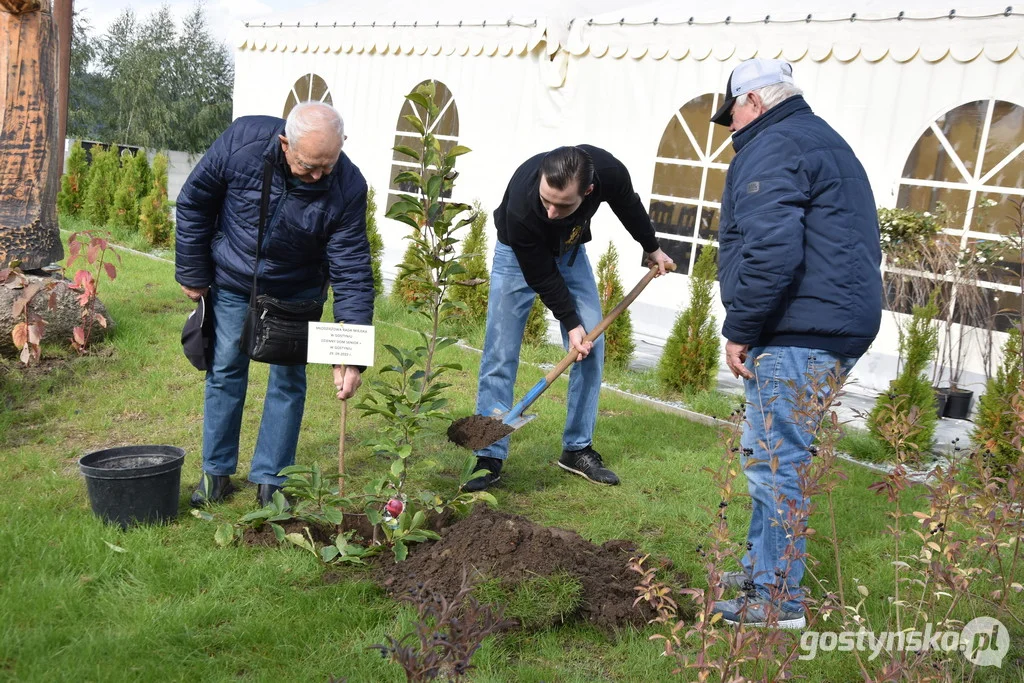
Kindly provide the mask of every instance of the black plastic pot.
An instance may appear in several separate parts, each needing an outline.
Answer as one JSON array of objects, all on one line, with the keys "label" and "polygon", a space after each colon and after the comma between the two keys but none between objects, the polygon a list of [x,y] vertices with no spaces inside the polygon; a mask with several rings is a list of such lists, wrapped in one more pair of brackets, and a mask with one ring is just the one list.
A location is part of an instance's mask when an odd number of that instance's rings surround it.
[{"label": "black plastic pot", "polygon": [[937,415],[940,418],[944,417],[950,389],[946,388],[933,387],[935,399],[935,404]]},{"label": "black plastic pot", "polygon": [[949,418],[966,420],[970,414],[971,405],[973,400],[973,391],[954,389],[950,389],[947,401],[944,415]]},{"label": "black plastic pot", "polygon": [[107,522],[117,524],[124,528],[137,524],[161,523],[177,518],[179,502],[181,471],[185,453],[181,448],[163,445],[145,445],[112,448],[90,453],[82,457],[79,462],[80,469],[86,480],[88,494],[93,512]]}]

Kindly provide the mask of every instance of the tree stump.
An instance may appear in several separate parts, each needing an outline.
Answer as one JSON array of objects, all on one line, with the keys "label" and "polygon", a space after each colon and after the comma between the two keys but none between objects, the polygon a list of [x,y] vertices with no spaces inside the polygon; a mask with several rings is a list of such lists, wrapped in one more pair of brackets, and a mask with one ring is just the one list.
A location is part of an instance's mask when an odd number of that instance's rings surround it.
[{"label": "tree stump", "polygon": [[59,187],[59,164],[63,151],[63,141],[58,139],[57,58],[57,30],[51,10],[51,0],[0,0],[0,148],[0,268],[17,259],[25,271],[37,269],[63,258],[63,248],[60,237],[56,211],[56,198]]}]

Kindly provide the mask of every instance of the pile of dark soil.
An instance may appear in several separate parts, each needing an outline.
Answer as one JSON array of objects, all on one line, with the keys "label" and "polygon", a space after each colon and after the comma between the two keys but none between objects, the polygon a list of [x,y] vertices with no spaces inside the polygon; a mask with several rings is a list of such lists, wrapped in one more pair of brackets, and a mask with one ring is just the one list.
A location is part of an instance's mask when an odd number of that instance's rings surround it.
[{"label": "pile of dark soil", "polygon": [[565,574],[578,580],[582,586],[582,598],[576,613],[569,616],[607,630],[625,626],[643,627],[654,615],[645,604],[633,607],[639,575],[627,569],[627,564],[636,549],[630,541],[609,541],[600,546],[594,545],[573,531],[537,525],[524,517],[490,510],[478,505],[470,516],[443,529],[441,541],[415,547],[406,561],[399,564],[383,563],[377,569],[379,583],[393,596],[400,596],[424,583],[450,600],[461,587],[463,567],[482,580],[496,579],[505,587],[512,587],[530,578]]}]

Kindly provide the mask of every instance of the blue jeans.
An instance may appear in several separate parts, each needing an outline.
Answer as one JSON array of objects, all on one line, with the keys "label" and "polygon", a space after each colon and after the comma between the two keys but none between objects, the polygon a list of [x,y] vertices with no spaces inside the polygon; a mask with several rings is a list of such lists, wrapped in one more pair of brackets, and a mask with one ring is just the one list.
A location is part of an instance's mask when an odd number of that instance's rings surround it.
[{"label": "blue jeans", "polygon": [[[806,512],[810,501],[801,494],[798,474],[799,468],[810,464],[812,444],[817,423],[824,416],[799,414],[794,388],[787,385],[788,380],[795,383],[795,389],[811,397],[810,378],[822,379],[825,373],[836,373],[837,366],[844,379],[858,360],[822,350],[785,346],[762,346],[750,348],[746,365],[756,376],[745,381],[746,405],[746,421],[741,439],[743,453],[741,457],[752,503],[751,519],[743,565],[762,595],[767,598],[767,586],[778,586],[790,599],[785,608],[800,610],[800,585],[805,567],[806,538],[798,538],[794,543],[790,536],[792,523],[786,521],[790,502],[795,502],[797,509]],[[778,470],[773,475],[770,460],[773,455],[778,459]],[[764,355],[756,366],[754,360]],[[787,546],[792,546],[787,557]]]},{"label": "blue jeans", "polygon": [[[238,461],[240,428],[248,383],[249,357],[238,348],[249,301],[249,295],[213,286],[209,294],[214,316],[214,349],[212,366],[206,374],[203,431],[203,471],[213,475],[224,476],[235,473]],[[303,415],[306,390],[306,366],[288,366],[270,365],[268,384],[258,436],[248,479],[257,484],[282,484],[285,478],[277,475],[284,467],[294,464],[299,431]],[[317,298],[323,291],[318,288],[295,299]]]},{"label": "blue jeans", "polygon": [[[477,413],[485,415],[498,403],[511,408],[515,401],[513,394],[525,327],[536,293],[527,285],[512,248],[499,242],[495,249],[490,278],[488,309],[478,388]],[[567,416],[563,437],[563,449],[578,450],[590,445],[596,421],[603,366],[604,336],[594,342],[592,352],[581,362],[575,363],[571,369],[568,389]],[[586,254],[585,245],[581,245],[573,265],[568,265],[571,252],[557,259],[558,269],[575,301],[576,311],[588,331],[597,325],[603,317],[593,272]],[[505,460],[508,454],[509,436],[474,453],[478,456]],[[568,349],[567,331],[563,325],[561,330],[564,348]]]}]

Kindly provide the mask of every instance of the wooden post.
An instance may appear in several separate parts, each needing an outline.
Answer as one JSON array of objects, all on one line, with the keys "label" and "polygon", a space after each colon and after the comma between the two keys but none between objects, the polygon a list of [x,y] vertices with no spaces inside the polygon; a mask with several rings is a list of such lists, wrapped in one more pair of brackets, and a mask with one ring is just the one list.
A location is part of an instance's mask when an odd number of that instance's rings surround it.
[{"label": "wooden post", "polygon": [[59,187],[58,159],[63,155],[63,144],[58,144],[57,63],[57,30],[53,19],[51,0],[0,0],[0,268],[17,259],[24,270],[33,270],[64,258],[56,214],[56,197]]}]

